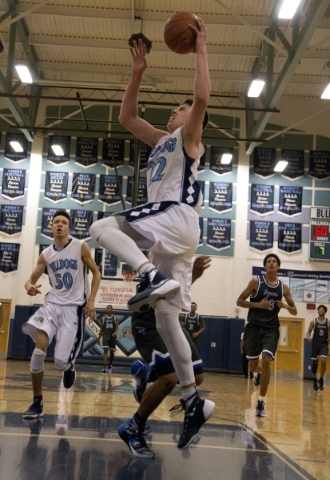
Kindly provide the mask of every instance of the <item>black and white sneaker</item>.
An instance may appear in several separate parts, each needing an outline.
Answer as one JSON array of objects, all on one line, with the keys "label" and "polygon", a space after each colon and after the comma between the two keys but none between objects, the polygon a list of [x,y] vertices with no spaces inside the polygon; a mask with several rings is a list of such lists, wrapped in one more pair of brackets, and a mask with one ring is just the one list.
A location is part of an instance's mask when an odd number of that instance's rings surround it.
[{"label": "black and white sneaker", "polygon": [[256,408],[256,416],[265,417],[266,415],[265,406],[265,402],[261,400],[258,400]]},{"label": "black and white sneaker", "polygon": [[37,401],[39,402],[33,402],[32,406],[31,404],[27,411],[23,413],[22,417],[24,418],[22,419],[36,419],[42,417],[43,417],[44,413],[43,412],[43,402],[41,401]]},{"label": "black and white sneaker", "polygon": [[75,381],[76,377],[76,372],[74,366],[70,366],[72,367],[66,371],[64,371],[63,376],[63,384],[66,389],[67,389],[71,388]]},{"label": "black and white sneaker", "polygon": [[318,381],[316,378],[313,378],[313,387],[314,391],[318,391],[319,388]]},{"label": "black and white sneaker", "polygon": [[324,382],[323,378],[320,378],[318,382],[318,389],[321,391],[325,390],[324,389]]},{"label": "black and white sneaker", "polygon": [[180,283],[174,280],[167,278],[156,269],[146,272],[140,287],[139,292],[128,301],[127,306],[131,311],[142,312],[154,306],[158,299],[163,299],[170,300],[176,296],[180,290]]},{"label": "black and white sneaker", "polygon": [[[188,447],[193,442],[197,435],[201,427],[212,415],[214,411],[215,407],[215,403],[209,400],[204,400],[199,397],[198,392],[193,394],[194,397],[192,402],[189,407],[186,407],[186,402],[182,399],[180,400],[182,408],[181,411],[184,410],[185,414],[183,428],[181,435],[178,442],[178,449],[182,450]],[[175,410],[176,406],[172,408]]]},{"label": "black and white sneaker", "polygon": [[140,360],[135,360],[132,364],[130,370],[135,379],[135,382],[133,390],[134,395],[135,399],[138,403],[141,403],[142,397],[146,389],[148,383],[147,378],[150,368],[142,363]]},{"label": "black and white sneaker", "polygon": [[144,435],[144,428],[140,428],[136,429],[133,424],[133,419],[131,419],[119,426],[118,433],[122,439],[128,446],[132,454],[137,457],[150,459],[154,459],[154,454],[149,448],[145,440]]},{"label": "black and white sneaker", "polygon": [[258,374],[254,375],[254,384],[256,387],[260,385],[260,373],[256,373]]}]

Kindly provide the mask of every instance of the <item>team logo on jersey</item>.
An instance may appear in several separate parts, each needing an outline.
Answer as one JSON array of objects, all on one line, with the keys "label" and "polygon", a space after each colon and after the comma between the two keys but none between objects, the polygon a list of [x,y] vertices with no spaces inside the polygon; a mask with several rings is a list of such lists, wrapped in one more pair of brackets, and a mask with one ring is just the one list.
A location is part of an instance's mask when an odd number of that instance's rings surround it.
[{"label": "team logo on jersey", "polygon": [[44,322],[44,318],[42,317],[34,317],[34,319],[36,322],[43,323]]}]

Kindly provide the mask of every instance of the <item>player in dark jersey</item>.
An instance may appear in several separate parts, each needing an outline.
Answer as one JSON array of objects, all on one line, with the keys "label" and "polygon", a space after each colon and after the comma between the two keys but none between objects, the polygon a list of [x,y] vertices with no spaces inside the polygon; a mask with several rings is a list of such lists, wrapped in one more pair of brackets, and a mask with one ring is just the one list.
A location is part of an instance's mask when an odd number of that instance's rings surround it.
[{"label": "player in dark jersey", "polygon": [[[329,322],[325,315],[327,312],[327,307],[323,305],[318,306],[318,316],[311,321],[307,333],[307,340],[312,342],[312,353],[311,357],[312,361],[313,387],[315,391],[319,390],[324,391],[324,377],[326,370],[326,364],[328,355],[329,331]],[[319,361],[320,363],[320,377],[317,381],[317,372]],[[311,333],[314,331],[312,341],[311,338]]]},{"label": "player in dark jersey", "polygon": [[[248,285],[238,298],[236,304],[240,307],[249,309],[247,320],[247,324],[244,331],[244,348],[249,364],[250,371],[256,372],[255,385],[260,384],[260,394],[256,409],[256,416],[266,416],[265,408],[265,398],[267,391],[270,378],[270,363],[274,358],[279,337],[279,320],[278,315],[281,308],[287,309],[291,315],[297,315],[297,310],[291,295],[288,285],[282,283],[277,277],[277,273],[280,267],[281,262],[278,256],[274,254],[268,254],[264,259],[263,264],[266,274],[254,277],[249,281]],[[258,365],[260,353],[262,354],[261,373],[258,373]],[[284,297],[287,303],[282,302],[282,297]],[[245,300],[250,297],[249,301]]]},{"label": "player in dark jersey", "polygon": [[[113,314],[113,309],[112,305],[107,305],[106,309],[106,313],[101,319],[101,326],[98,337],[98,344],[100,341],[101,336],[103,336],[103,343],[102,341],[104,366],[102,372],[103,373],[112,373],[112,364],[116,347],[116,342],[117,334],[119,326],[119,322],[118,317]],[[110,351],[110,355],[109,364],[107,363],[108,351]]]},{"label": "player in dark jersey", "polygon": [[204,332],[206,328],[204,321],[201,315],[196,312],[197,308],[197,304],[193,301],[191,304],[191,309],[189,314],[185,314],[181,322],[182,326],[187,330],[191,337],[196,347],[198,346],[199,338],[200,334]]}]

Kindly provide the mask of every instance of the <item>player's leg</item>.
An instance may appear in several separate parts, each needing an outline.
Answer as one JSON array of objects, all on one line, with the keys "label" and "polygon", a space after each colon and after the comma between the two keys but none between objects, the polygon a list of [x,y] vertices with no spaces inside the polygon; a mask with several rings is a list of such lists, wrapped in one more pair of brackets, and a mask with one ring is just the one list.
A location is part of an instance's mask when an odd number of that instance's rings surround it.
[{"label": "player's leg", "polygon": [[318,385],[319,390],[322,391],[324,390],[324,378],[326,370],[326,365],[328,353],[328,349],[327,345],[323,345],[320,350],[319,360],[320,366],[320,376],[319,380]]},{"label": "player's leg", "polygon": [[274,359],[275,354],[279,337],[279,329],[264,329],[260,329],[261,333],[262,358],[261,363],[260,389],[258,402],[256,410],[256,416],[266,416],[265,407],[265,399],[267,392],[269,384],[270,379],[271,371],[270,367],[271,363]]},{"label": "player's leg", "polygon": [[313,387],[314,391],[318,391],[318,385],[317,374],[319,362],[319,356],[318,358],[319,350],[312,347],[312,353],[311,357],[312,363],[312,373]]},{"label": "player's leg", "polygon": [[115,337],[111,337],[110,342],[110,354],[108,370],[109,373],[112,373],[112,366],[115,354],[116,346],[116,339]]},{"label": "player's leg", "polygon": [[108,344],[107,339],[103,337],[103,366],[102,373],[107,373],[108,369],[107,365],[108,353],[109,348]]}]

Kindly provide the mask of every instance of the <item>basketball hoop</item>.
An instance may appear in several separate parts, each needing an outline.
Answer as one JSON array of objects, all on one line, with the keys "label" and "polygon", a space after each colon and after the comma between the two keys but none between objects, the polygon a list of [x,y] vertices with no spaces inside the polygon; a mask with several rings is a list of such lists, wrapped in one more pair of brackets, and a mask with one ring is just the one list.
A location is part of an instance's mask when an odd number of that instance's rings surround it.
[{"label": "basketball hoop", "polygon": [[125,272],[127,273],[122,273],[123,279],[124,281],[129,282],[133,281],[136,276],[136,273],[132,272]]}]

